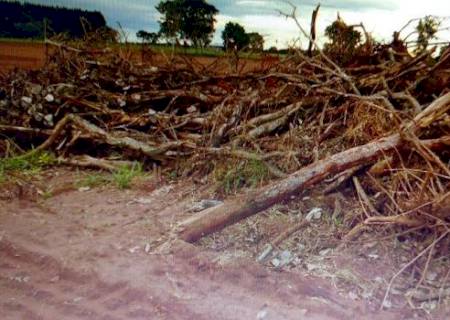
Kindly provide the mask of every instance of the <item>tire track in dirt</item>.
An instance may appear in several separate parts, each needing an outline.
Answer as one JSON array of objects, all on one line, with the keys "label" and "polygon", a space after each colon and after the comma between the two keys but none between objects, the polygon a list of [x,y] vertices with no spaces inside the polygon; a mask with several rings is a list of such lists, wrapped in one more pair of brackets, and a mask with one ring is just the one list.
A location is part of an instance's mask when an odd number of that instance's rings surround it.
[{"label": "tire track in dirt", "polygon": [[[190,203],[191,187],[162,187],[150,193],[134,192],[124,193],[108,189],[85,192],[71,191],[53,197],[38,205],[34,202],[16,200],[0,203],[0,320],[33,319],[93,319],[218,320],[255,319],[261,308],[267,308],[268,314],[267,320],[344,320],[358,314],[358,319],[398,319],[393,317],[371,315],[363,304],[357,304],[342,297],[324,281],[295,274],[269,271],[249,258],[225,257],[181,241],[165,242],[172,227],[186,215],[185,208]],[[150,244],[151,250],[143,249]],[[165,249],[158,248],[161,243]]]},{"label": "tire track in dirt", "polygon": [[[98,275],[94,273],[81,274],[63,266],[57,261],[51,257],[29,251],[3,239],[0,243],[0,285],[3,289],[0,295],[3,302],[2,307],[6,313],[7,317],[2,319],[140,319],[169,319],[167,314],[176,311],[181,315],[180,319],[203,319],[200,315],[191,311],[185,306],[177,302],[159,298],[147,290],[135,288],[124,282],[107,283],[99,279]],[[177,319],[171,315],[170,319]],[[166,307],[170,303],[170,308]]]}]

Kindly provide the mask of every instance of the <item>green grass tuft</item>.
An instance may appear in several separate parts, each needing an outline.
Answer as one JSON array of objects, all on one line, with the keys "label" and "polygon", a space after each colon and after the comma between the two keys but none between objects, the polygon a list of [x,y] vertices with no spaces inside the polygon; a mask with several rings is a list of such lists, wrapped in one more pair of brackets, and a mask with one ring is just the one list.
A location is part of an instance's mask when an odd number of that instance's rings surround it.
[{"label": "green grass tuft", "polygon": [[91,188],[98,187],[104,185],[105,185],[111,182],[111,179],[103,174],[99,173],[93,173],[79,179],[75,182],[75,186],[78,188],[82,188],[87,187]]},{"label": "green grass tuft", "polygon": [[112,178],[114,182],[119,189],[125,189],[129,188],[132,182],[135,178],[143,175],[144,174],[142,166],[140,163],[135,162],[131,167],[128,166],[124,166],[120,168],[112,174]]},{"label": "green grass tuft", "polygon": [[19,173],[20,175],[31,176],[38,174],[45,167],[55,164],[57,161],[53,154],[46,152],[31,152],[26,154],[19,156],[8,157],[0,159],[0,182],[5,182],[8,178],[11,173]]},{"label": "green grass tuft", "polygon": [[242,162],[235,166],[229,166],[220,170],[216,171],[216,179],[220,184],[220,188],[227,194],[235,193],[240,189],[244,187],[255,187],[262,183],[270,177],[270,173],[263,161],[255,160],[250,160],[248,161]]}]

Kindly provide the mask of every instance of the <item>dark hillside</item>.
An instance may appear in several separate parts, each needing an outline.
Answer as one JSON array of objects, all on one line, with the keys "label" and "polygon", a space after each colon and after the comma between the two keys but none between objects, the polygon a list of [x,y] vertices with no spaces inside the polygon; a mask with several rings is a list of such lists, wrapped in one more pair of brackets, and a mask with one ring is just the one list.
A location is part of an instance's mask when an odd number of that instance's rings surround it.
[{"label": "dark hillside", "polygon": [[104,16],[99,12],[94,12],[77,9],[72,9],[31,4],[18,2],[4,1],[0,1],[0,37],[7,38],[43,38],[44,34],[44,22],[46,19],[49,32],[53,34],[64,33],[76,38],[83,36],[84,32],[82,24],[80,19],[84,18],[93,30],[107,25]]}]

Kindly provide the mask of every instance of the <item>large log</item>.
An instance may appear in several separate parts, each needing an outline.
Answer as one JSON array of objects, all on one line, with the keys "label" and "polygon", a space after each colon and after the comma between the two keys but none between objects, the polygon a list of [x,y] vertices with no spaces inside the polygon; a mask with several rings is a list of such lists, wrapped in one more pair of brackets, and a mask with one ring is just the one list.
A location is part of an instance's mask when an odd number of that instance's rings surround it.
[{"label": "large log", "polygon": [[284,179],[268,186],[250,193],[250,194],[226,201],[220,206],[211,208],[193,216],[180,224],[178,232],[179,237],[188,242],[194,242],[206,235],[210,234],[238,221],[264,210],[318,183],[331,174],[336,174],[355,166],[365,163],[369,163],[375,160],[381,155],[387,153],[400,145],[402,139],[399,133],[386,138],[380,139],[365,145],[353,148],[337,154],[303,168]]},{"label": "large log", "polygon": [[[396,148],[401,148],[404,141],[400,133],[379,139],[364,145],[355,147],[314,163],[301,169],[284,179],[280,181],[254,191],[244,196],[240,196],[226,201],[222,205],[205,210],[181,222],[177,231],[179,238],[189,242],[194,242],[204,236],[222,229],[229,225],[262,211],[301,192],[325,179],[329,175],[339,173],[358,165],[371,163]],[[426,109],[421,113],[408,125],[404,129],[413,132],[420,128],[424,128],[449,109],[450,105],[450,92],[444,96],[436,100]]]}]

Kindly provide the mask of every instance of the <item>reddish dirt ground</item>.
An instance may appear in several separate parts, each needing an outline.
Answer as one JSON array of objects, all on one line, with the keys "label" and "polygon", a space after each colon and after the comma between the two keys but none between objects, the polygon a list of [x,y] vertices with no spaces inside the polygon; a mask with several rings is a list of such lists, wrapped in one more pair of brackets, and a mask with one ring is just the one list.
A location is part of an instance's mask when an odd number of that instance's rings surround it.
[{"label": "reddish dirt ground", "polygon": [[4,42],[0,42],[0,71],[6,71],[15,68],[15,67],[27,69],[36,69],[43,65],[45,61],[45,49],[43,45],[39,43]]},{"label": "reddish dirt ground", "polygon": [[111,187],[101,187],[85,191],[65,188],[63,183],[75,175],[61,170],[58,175],[53,174],[45,177],[46,185],[54,190],[54,195],[47,199],[40,198],[36,200],[4,194],[0,204],[0,313],[3,319],[207,319],[351,319],[408,319],[405,314],[373,311],[363,301],[354,301],[338,293],[328,281],[311,276],[295,273],[270,270],[245,257],[222,259],[216,252],[175,240],[169,241],[172,227],[187,215],[186,208],[201,191],[193,185],[174,185],[151,182],[131,191],[120,191]]},{"label": "reddish dirt ground", "polygon": [[[43,66],[45,62],[45,46],[41,43],[13,42],[4,42],[0,41],[0,71],[6,72],[14,68],[18,68],[30,70],[37,69]],[[194,68],[206,67],[211,66],[215,72],[220,73],[234,72],[234,67],[227,58],[203,57],[199,57],[187,56],[191,60]],[[249,72],[257,70],[266,69],[280,61],[277,57],[268,56],[260,59],[241,59],[238,68],[241,72]],[[145,58],[145,62],[157,65],[166,62],[167,56],[156,53],[153,57],[149,56]],[[133,61],[140,63],[142,60],[142,55],[139,49],[132,56]]]}]

